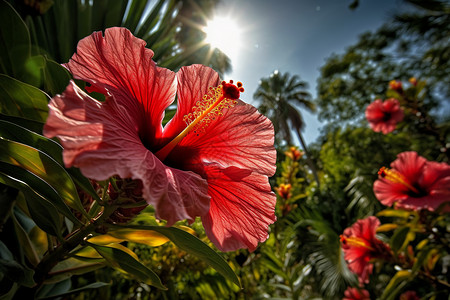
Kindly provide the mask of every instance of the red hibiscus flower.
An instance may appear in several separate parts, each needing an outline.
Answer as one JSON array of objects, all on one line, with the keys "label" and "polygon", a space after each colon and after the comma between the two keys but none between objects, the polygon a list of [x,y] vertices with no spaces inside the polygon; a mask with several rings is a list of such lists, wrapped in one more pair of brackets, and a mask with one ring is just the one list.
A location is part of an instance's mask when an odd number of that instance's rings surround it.
[{"label": "red hibiscus flower", "polygon": [[365,114],[366,118],[369,123],[370,127],[376,132],[381,132],[385,134],[392,132],[395,128],[397,123],[403,120],[404,115],[402,110],[397,99],[391,98],[382,102],[382,100],[378,99],[371,103],[366,109]]},{"label": "red hibiscus flower", "polygon": [[[378,200],[386,206],[391,206],[395,204],[397,208],[414,209],[412,210],[425,209],[433,211],[445,202],[450,201],[450,166],[446,163],[441,163],[429,161],[415,153],[411,151],[398,154],[397,159],[391,163],[391,169],[383,167],[379,172],[379,179],[374,182],[374,192]],[[448,205],[443,208],[446,211],[450,211],[450,206]]]},{"label": "red hibiscus flower", "polygon": [[360,289],[352,287],[348,287],[344,293],[344,298],[341,300],[370,300],[370,295],[368,291],[364,289]]},{"label": "red hibiscus flower", "polygon": [[365,219],[359,220],[350,227],[344,230],[344,232],[341,236],[341,242],[344,253],[344,257],[348,264],[349,269],[357,275],[361,283],[369,283],[369,276],[373,270],[373,265],[370,261],[375,258],[390,257],[390,247],[375,237],[377,227],[380,225],[380,221],[376,217],[372,216]]},{"label": "red hibiscus flower", "polygon": [[406,291],[400,295],[399,300],[420,300],[420,298],[415,291]]},{"label": "red hibiscus flower", "polygon": [[[268,176],[274,175],[276,154],[273,144],[274,139],[273,124],[252,106],[238,100],[243,84],[220,83],[218,74],[207,66],[195,65],[181,68],[177,73],[157,66],[152,60],[153,51],[144,47],[146,42],[135,37],[125,28],[109,28],[104,33],[96,32],[80,41],[77,50],[65,67],[73,74],[74,78],[86,81],[89,85],[86,90],[104,93],[106,100],[102,102],[95,100],[71,82],[62,95],[55,96],[50,103],[49,117],[44,127],[44,134],[48,137],[58,137],[64,148],[63,155],[65,166],[77,166],[85,176],[97,180],[104,180],[114,175],[142,181],[144,199],[156,208],[156,217],[167,220],[168,225],[183,219],[194,220],[196,216],[201,216],[206,233],[214,244],[224,252],[242,248],[255,249],[258,243],[267,240],[268,225],[275,221],[274,211],[276,198],[268,182]],[[164,129],[162,123],[165,109],[173,103],[177,94],[177,112]]]}]

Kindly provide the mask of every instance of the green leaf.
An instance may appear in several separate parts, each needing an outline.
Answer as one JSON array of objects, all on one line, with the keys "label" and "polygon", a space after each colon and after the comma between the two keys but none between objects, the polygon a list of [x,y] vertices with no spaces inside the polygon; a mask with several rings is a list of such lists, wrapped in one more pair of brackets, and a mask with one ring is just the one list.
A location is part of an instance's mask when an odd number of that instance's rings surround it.
[{"label": "green leaf", "polygon": [[75,258],[69,258],[58,263],[49,273],[50,277],[46,279],[45,283],[55,283],[69,278],[75,275],[80,275],[102,268],[106,266],[104,259],[99,260],[95,261],[88,261],[90,262],[80,260]]},{"label": "green leaf", "polygon": [[63,67],[59,64],[52,60],[47,59],[44,55],[37,55],[31,57],[27,60],[26,67],[29,73],[36,74],[33,76],[39,79],[38,87],[39,86],[43,85],[44,90],[51,95],[55,95],[63,92],[69,83],[71,76],[69,72]]},{"label": "green leaf", "polygon": [[161,282],[159,277],[155,273],[133,257],[133,256],[119,249],[113,247],[103,246],[87,243],[92,247],[103,257],[105,258],[112,267],[121,269],[122,270],[129,275],[143,282],[156,287],[160,289],[167,290]]},{"label": "green leaf", "polygon": [[407,237],[410,230],[410,229],[407,225],[396,230],[390,240],[390,244],[393,251],[396,253],[401,249],[405,242]]},{"label": "green leaf", "polygon": [[[31,172],[22,168],[2,162],[0,162],[0,172],[15,180],[17,182],[15,187],[27,193],[30,192],[36,194],[37,200],[40,202],[44,199],[44,203],[39,203],[40,205],[49,206],[52,211],[55,209],[61,213],[76,224],[81,225],[81,222],[76,218],[60,196],[55,190],[55,189],[46,182]],[[30,203],[29,205],[33,206],[38,205],[37,203]]]},{"label": "green leaf", "polygon": [[87,215],[78,196],[77,190],[72,180],[64,168],[60,166],[57,162],[45,153],[32,147],[13,141],[1,138],[0,141],[0,161],[23,168],[34,174],[49,184],[61,197],[67,205],[87,216]]},{"label": "green leaf", "polygon": [[17,77],[23,72],[24,63],[30,55],[30,37],[26,26],[22,19],[13,8],[10,4],[2,0],[0,4],[0,72],[6,74]]},{"label": "green leaf", "polygon": [[48,114],[48,105],[49,97],[40,90],[30,85],[3,74],[0,74],[0,113],[37,121],[45,122]]},{"label": "green leaf", "polygon": [[6,121],[0,120],[0,137],[18,142],[32,147],[40,150],[44,152],[56,160],[59,164],[63,165],[62,156],[62,146],[56,142],[32,131],[13,123]]},{"label": "green leaf", "polygon": [[39,262],[39,258],[36,250],[27,233],[18,221],[14,215],[13,213],[12,218],[16,235],[19,242],[29,262],[35,267]]},{"label": "green leaf", "polygon": [[96,289],[107,286],[111,285],[111,283],[97,282],[86,285],[80,288],[75,289],[62,293],[50,293],[50,295],[47,295],[43,297],[39,297],[36,299],[52,299],[66,296],[79,293],[90,289]]},{"label": "green leaf", "polygon": [[199,239],[191,234],[187,233],[187,232],[175,227],[149,226],[140,226],[128,225],[124,228],[143,230],[150,230],[158,232],[164,235],[168,238],[180,249],[201,259],[225,277],[240,287],[241,287],[238,277],[224,259],[224,258]]},{"label": "green leaf", "polygon": [[120,243],[124,241],[138,243],[147,245],[153,247],[159,246],[169,241],[167,237],[155,231],[147,230],[141,230],[122,228],[124,229],[111,230],[106,234],[93,237],[88,240],[91,242],[97,244]]},{"label": "green leaf", "polygon": [[396,217],[405,219],[409,217],[411,214],[411,212],[410,211],[395,209],[386,209],[377,213],[377,216],[388,217]]},{"label": "green leaf", "polygon": [[399,293],[412,278],[411,273],[409,270],[401,270],[396,273],[392,278],[389,283],[386,287],[381,297],[381,299],[386,300],[392,300],[396,299],[397,294]]},{"label": "green leaf", "polygon": [[18,179],[13,178],[2,172],[0,172],[0,182],[7,185],[14,187],[20,190],[24,193],[28,208],[33,219],[40,228],[46,232],[62,239],[61,232],[61,223],[57,209],[47,200],[37,193],[30,188],[27,184],[23,182]]},{"label": "green leaf", "polygon": [[27,268],[15,261],[13,256],[10,251],[2,241],[0,241],[0,273],[2,273],[11,280],[27,287],[31,287],[35,284],[33,279],[34,271]]},{"label": "green leaf", "polygon": [[13,116],[2,114],[0,112],[0,120],[2,120],[10,122],[20,126],[36,133],[42,133],[44,124],[43,122],[35,121],[20,117]]}]

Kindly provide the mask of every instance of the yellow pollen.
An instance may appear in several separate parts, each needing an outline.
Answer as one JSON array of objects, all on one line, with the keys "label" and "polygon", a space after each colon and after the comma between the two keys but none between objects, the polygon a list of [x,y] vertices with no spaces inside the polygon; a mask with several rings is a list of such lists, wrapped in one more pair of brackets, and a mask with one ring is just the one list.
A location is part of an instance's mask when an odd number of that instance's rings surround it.
[{"label": "yellow pollen", "polygon": [[413,186],[409,183],[407,181],[405,177],[400,173],[395,170],[392,170],[385,167],[382,167],[378,172],[378,173],[381,177],[386,179],[394,183],[399,183],[405,186],[412,191],[417,194],[421,193]]},{"label": "yellow pollen", "polygon": [[341,236],[341,240],[343,244],[355,247],[359,247],[368,249],[372,251],[376,250],[368,244],[367,241],[357,237],[345,237]]},{"label": "yellow pollen", "polygon": [[196,132],[197,134],[205,130],[206,127],[217,117],[222,115],[222,109],[233,107],[238,102],[235,100],[226,98],[223,89],[223,84],[216,87],[210,87],[207,94],[203,96],[201,100],[196,102],[196,105],[192,108],[192,112],[184,116],[182,120],[186,122],[187,126],[183,131],[170,142],[154,154],[159,158],[162,162],[175,147],[185,136],[191,132]]}]

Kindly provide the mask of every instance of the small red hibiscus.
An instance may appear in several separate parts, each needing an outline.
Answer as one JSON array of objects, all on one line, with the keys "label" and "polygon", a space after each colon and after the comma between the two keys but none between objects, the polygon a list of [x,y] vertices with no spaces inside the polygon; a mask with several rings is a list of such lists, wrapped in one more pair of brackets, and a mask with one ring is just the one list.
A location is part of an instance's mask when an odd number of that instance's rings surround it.
[{"label": "small red hibiscus", "polygon": [[369,275],[372,273],[373,269],[372,259],[386,257],[390,256],[390,247],[375,237],[377,227],[380,225],[380,221],[376,217],[372,216],[365,219],[359,220],[350,227],[344,230],[344,232],[341,236],[341,242],[344,253],[344,257],[348,264],[349,269],[357,275],[361,283],[369,283]]},{"label": "small red hibiscus", "polygon": [[[225,252],[245,247],[252,251],[268,237],[268,226],[275,221],[275,208],[276,196],[271,190],[267,177],[275,173],[276,152],[273,146],[274,136],[272,123],[252,106],[239,100],[240,93],[244,90],[241,83],[220,82],[218,74],[210,68],[200,65],[184,66],[176,73],[156,65],[152,59],[154,52],[144,47],[146,42],[135,37],[126,28],[108,28],[103,36],[101,32],[96,32],[80,41],[77,50],[65,67],[73,74],[74,78],[86,81],[90,85],[86,89],[104,94],[106,99],[102,102],[95,100],[71,82],[62,95],[54,96],[49,105],[49,116],[44,128],[44,134],[48,137],[58,137],[64,148],[63,159],[67,167],[77,166],[86,177],[96,180],[104,180],[114,176],[139,180],[142,184],[142,197],[156,209],[156,217],[167,220],[168,226],[183,218],[191,221],[200,216],[208,236],[217,247]],[[163,129],[162,123],[165,109],[174,102],[177,95],[177,112]]]},{"label": "small red hibiscus", "polygon": [[399,300],[420,300],[420,298],[415,291],[406,291],[400,295]]},{"label": "small red hibiscus", "polygon": [[[383,204],[387,206],[394,206],[401,208],[417,210],[424,209],[432,211],[436,210],[442,204],[450,201],[450,165],[446,163],[441,163],[430,161],[412,151],[409,151],[398,154],[397,159],[391,163],[391,169],[383,167],[379,172],[379,179],[374,182],[374,192],[378,200]],[[445,211],[450,211],[450,205],[446,205],[443,209]]]},{"label": "small red hibiscus", "polygon": [[353,287],[348,287],[344,293],[344,296],[342,300],[370,300],[370,295],[368,291],[364,289],[360,289]]},{"label": "small red hibiscus", "polygon": [[376,132],[381,132],[385,134],[392,132],[396,128],[396,124],[402,121],[404,116],[403,111],[397,99],[391,98],[384,101],[384,103],[380,98],[371,103],[366,109],[365,114],[366,118],[369,123],[370,127]]}]

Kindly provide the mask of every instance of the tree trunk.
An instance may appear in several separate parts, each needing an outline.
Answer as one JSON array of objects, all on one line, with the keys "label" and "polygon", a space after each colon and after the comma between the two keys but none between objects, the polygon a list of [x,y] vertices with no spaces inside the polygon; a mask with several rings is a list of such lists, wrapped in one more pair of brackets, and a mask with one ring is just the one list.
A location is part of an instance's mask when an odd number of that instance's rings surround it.
[{"label": "tree trunk", "polygon": [[300,143],[306,155],[306,161],[312,172],[318,187],[320,187],[320,184],[317,172],[317,170],[314,163],[311,159],[311,157],[301,133],[299,128],[297,126],[296,130]]}]

